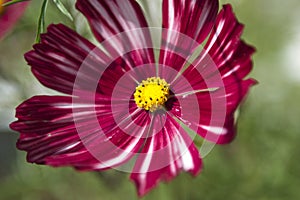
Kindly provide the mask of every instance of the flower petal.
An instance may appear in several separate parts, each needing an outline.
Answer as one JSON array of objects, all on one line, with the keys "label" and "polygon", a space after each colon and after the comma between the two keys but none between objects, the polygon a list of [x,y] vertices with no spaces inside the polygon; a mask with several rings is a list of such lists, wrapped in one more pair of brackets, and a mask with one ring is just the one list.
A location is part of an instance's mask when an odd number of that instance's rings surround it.
[{"label": "flower petal", "polygon": [[[243,100],[247,94],[251,86],[256,85],[256,81],[252,79],[248,79],[237,83],[226,85],[224,89],[221,88],[215,91],[200,92],[196,92],[193,94],[185,96],[176,96],[177,100],[173,102],[170,112],[185,124],[190,127],[190,129],[196,132],[200,135],[207,140],[211,141],[218,144],[222,144],[231,142],[235,135],[235,128],[234,113]],[[194,97],[197,97],[197,102],[195,106],[195,101]]]},{"label": "flower petal", "polygon": [[142,11],[138,3],[134,0],[82,0],[78,0],[76,4],[76,8],[84,14],[88,20],[91,26],[92,30],[99,41],[102,42],[107,39],[119,33],[133,29],[148,27]]},{"label": "flower petal", "polygon": [[[218,10],[218,0],[163,0],[163,28],[170,29],[184,34],[196,40],[200,45],[210,32],[216,18]],[[175,40],[170,40],[168,40],[169,43]]]},{"label": "flower petal", "polygon": [[[144,133],[144,129],[134,125],[138,122],[142,124],[147,123],[147,115],[137,114],[132,116],[132,122],[123,127],[119,124],[115,124],[114,119],[109,109],[111,102],[110,98],[97,96],[95,100],[96,102],[95,106],[77,102],[75,103],[71,97],[53,96],[36,96],[26,101],[17,108],[17,115],[18,121],[14,122],[10,125],[12,129],[21,133],[17,146],[20,149],[28,152],[27,158],[29,162],[59,166],[71,165],[81,170],[95,170],[104,169],[120,165],[132,157],[140,148],[143,142],[140,138]],[[128,117],[120,110],[114,114],[126,122],[122,119]],[[126,134],[133,132],[134,135]]]},{"label": "flower petal", "polygon": [[[198,105],[200,112],[200,118],[199,122],[194,116],[198,116],[195,110],[191,105],[195,104],[191,99],[184,97],[177,97],[180,102],[187,102],[184,106],[179,104],[174,104],[172,111],[180,119],[186,123],[190,123],[194,125],[194,130],[203,137],[213,142],[220,143],[228,143],[234,138],[235,134],[234,113],[248,92],[250,87],[257,83],[254,79],[243,80],[249,73],[252,68],[251,56],[255,50],[240,39],[242,33],[243,27],[236,19],[229,4],[225,5],[218,16],[216,23],[206,45],[201,53],[187,69],[183,72],[182,76],[189,81],[190,85],[182,84],[180,78],[173,83],[180,89],[180,93],[186,93],[193,94],[197,97]],[[182,116],[181,112],[177,112],[182,108],[191,112]],[[205,92],[206,88],[210,91]]]},{"label": "flower petal", "polygon": [[[248,93],[249,89],[257,82],[253,79],[249,79],[240,82],[225,86],[226,97],[223,92],[216,91],[216,94],[212,94],[213,98],[211,101],[222,102],[226,101],[226,109],[224,114],[220,113],[219,109],[224,112],[221,105],[217,105],[222,108],[214,107],[212,109],[211,104],[205,102],[206,96],[205,94],[199,93],[198,100],[202,105],[203,116],[198,124],[198,128],[197,132],[204,138],[218,144],[223,144],[230,143],[234,138],[236,134],[236,129],[235,125],[234,114],[236,110],[241,103],[245,98]],[[223,117],[223,124],[221,124],[222,120],[220,117]]]},{"label": "flower petal", "polygon": [[[30,2],[22,2],[6,7],[2,7],[2,5],[0,5],[0,39],[4,36],[7,31],[12,27],[23,14],[29,3]],[[8,1],[9,0],[5,0],[4,3]]]},{"label": "flower petal", "polygon": [[[145,63],[154,63],[154,54],[152,49],[146,49],[152,46],[152,42],[150,32],[142,10],[138,3],[134,0],[78,0],[76,4],[77,9],[82,12],[88,20],[95,36],[104,47],[113,57],[120,56],[131,51],[135,51],[132,56],[127,58],[133,65],[132,67],[144,64]],[[118,38],[113,38],[116,34]]]},{"label": "flower petal", "polygon": [[81,140],[76,133],[76,129],[72,121],[72,109],[71,105],[72,100],[71,97],[49,96],[36,96],[26,101],[17,108],[16,116],[19,120],[9,125],[12,129],[21,133],[17,146],[19,149],[28,151],[28,155],[27,158],[29,162],[45,163],[45,158],[59,152],[71,152],[79,146],[83,147],[77,143]]},{"label": "flower petal", "polygon": [[218,0],[163,0],[163,22],[162,45],[159,60],[160,64],[173,67],[179,71],[184,65],[188,58],[192,55],[194,51],[205,39],[207,37],[213,26],[217,15],[218,9]]},{"label": "flower petal", "polygon": [[[132,173],[130,177],[135,183],[138,189],[139,196],[143,196],[159,183],[161,181],[168,181],[178,175],[181,170],[187,171],[194,175],[198,174],[202,166],[201,158],[198,151],[189,137],[179,125],[169,114],[165,115],[157,115],[153,122],[153,126],[151,130],[155,132],[159,130],[160,131],[146,140],[143,148],[136,162]],[[158,125],[164,121],[166,121],[161,130]]]},{"label": "flower petal", "polygon": [[[90,90],[91,89],[90,85],[96,80],[98,80],[97,74],[100,74],[102,70],[106,68],[106,64],[110,61],[106,54],[99,50],[91,43],[66,26],[61,24],[57,25],[49,25],[47,33],[41,36],[41,43],[34,45],[34,50],[31,51],[25,54],[25,59],[32,68],[32,72],[43,85],[52,89],[68,94],[72,94],[74,89]],[[88,66],[88,70],[83,71],[83,73],[77,73],[82,66]],[[81,85],[74,85],[76,79],[81,81]],[[88,56],[93,52],[93,56]]]},{"label": "flower petal", "polygon": [[[219,14],[216,23],[210,36],[207,43],[204,48],[212,58],[219,70],[221,74],[223,79],[227,79],[226,81],[233,82],[237,79],[242,79],[251,72],[252,66],[251,57],[255,50],[254,48],[241,41],[241,36],[243,29],[243,25],[238,22],[234,14],[230,5],[224,5],[223,8]],[[228,80],[231,78],[233,80]]]}]

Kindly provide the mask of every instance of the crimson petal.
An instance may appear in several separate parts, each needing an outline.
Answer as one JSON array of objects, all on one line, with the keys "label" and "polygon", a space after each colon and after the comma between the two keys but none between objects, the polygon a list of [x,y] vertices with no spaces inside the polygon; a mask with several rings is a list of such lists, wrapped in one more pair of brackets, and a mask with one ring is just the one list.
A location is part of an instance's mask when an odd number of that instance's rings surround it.
[{"label": "crimson petal", "polygon": [[219,70],[226,84],[230,82],[236,82],[236,80],[242,79],[249,74],[252,69],[252,64],[251,57],[255,50],[254,48],[250,46],[245,43],[240,39],[243,29],[243,25],[238,22],[234,14],[230,5],[224,5],[218,16],[216,23],[210,36],[207,43],[204,48],[212,58]]},{"label": "crimson petal", "polygon": [[[22,2],[6,7],[2,7],[2,5],[0,5],[0,39],[4,36],[7,31],[12,27],[23,14],[29,3],[30,2]],[[7,0],[5,0],[4,3],[9,1]]]},{"label": "crimson petal", "polygon": [[[182,68],[185,62],[190,55],[192,55],[196,47],[198,47],[205,39],[207,37],[213,26],[217,15],[218,9],[218,0],[163,0],[163,23],[162,27],[164,28],[162,36],[162,44],[160,56],[160,64],[171,66],[178,70]],[[175,53],[180,51],[185,54],[180,57]],[[176,64],[174,67],[174,62]],[[185,35],[186,37],[182,36]]]},{"label": "crimson petal", "polygon": [[[76,8],[83,13],[88,20],[95,36],[100,43],[104,42],[103,44],[105,49],[113,56],[111,57],[121,56],[126,53],[133,51],[133,53],[128,57],[124,58],[132,67],[154,62],[154,54],[152,49],[142,49],[152,47],[152,42],[150,32],[147,28],[148,26],[142,10],[138,3],[134,0],[78,0],[76,4]],[[113,38],[113,36],[120,35],[122,39],[117,38]]]},{"label": "crimson petal", "polygon": [[29,162],[45,163],[45,158],[58,152],[71,152],[77,148],[80,140],[79,136],[75,133],[76,129],[73,124],[72,120],[72,109],[71,104],[72,100],[71,97],[51,96],[36,96],[26,101],[19,106],[18,106],[16,114],[18,121],[14,122],[10,125],[12,129],[21,133],[20,137],[17,143],[17,147],[22,150],[25,150],[29,152],[27,158]]},{"label": "crimson petal", "polygon": [[[74,103],[72,97],[52,96],[36,96],[26,101],[17,108],[17,115],[18,121],[12,123],[10,126],[13,130],[20,132],[21,135],[17,143],[17,147],[28,152],[27,158],[29,162],[59,166],[70,165],[82,170],[97,170],[117,166],[129,159],[139,150],[143,142],[140,138],[144,133],[143,129],[135,130],[137,126],[133,126],[135,121],[142,122],[146,120],[145,116],[140,114],[133,117],[133,123],[126,126],[126,130],[134,132],[136,135],[126,135],[119,126],[115,124],[110,113],[105,112],[110,107],[111,99],[97,95],[95,108],[91,105],[80,104],[79,102]],[[121,108],[115,115],[123,115]],[[103,131],[101,131],[100,125]]]},{"label": "crimson petal", "polygon": [[[256,81],[252,79],[247,79],[249,80],[242,81],[236,84],[227,85],[224,89],[219,89],[215,91],[199,92],[191,95],[185,96],[175,96],[178,100],[174,103],[172,108],[170,112],[184,123],[189,126],[192,130],[196,132],[204,138],[208,140],[218,144],[222,144],[231,142],[234,138],[235,134],[235,126],[234,113],[240,104],[247,94],[251,86],[256,85]],[[194,98],[196,97],[197,101],[196,103]]]},{"label": "crimson petal", "polygon": [[217,20],[212,32],[202,52],[184,72],[183,75],[189,80],[193,80],[192,84],[195,90],[200,89],[204,89],[205,85],[205,82],[210,82],[211,88],[215,81],[216,82],[214,87],[220,87],[235,83],[237,84],[248,75],[252,68],[252,64],[251,57],[255,50],[254,48],[248,45],[240,39],[243,29],[243,25],[238,22],[234,14],[230,5],[225,5],[217,17]]},{"label": "crimson petal", "polygon": [[[32,68],[33,73],[42,84],[52,89],[68,94],[72,94],[74,89],[90,90],[90,85],[97,79],[96,74],[100,74],[102,70],[106,67],[107,62],[109,62],[109,58],[103,52],[98,49],[91,43],[66,26],[60,24],[58,25],[50,25],[46,34],[41,35],[41,43],[34,45],[34,50],[31,51],[25,54],[25,59]],[[89,59],[85,62],[85,66],[89,65],[89,74],[78,74],[78,72],[87,57],[92,51],[93,53],[94,59]],[[75,85],[82,88],[74,88],[74,83],[76,79],[82,80],[80,85]]]},{"label": "crimson petal", "polygon": [[[195,92],[198,100],[198,105],[200,109],[200,120],[191,121],[187,120],[188,116],[181,117],[180,113],[175,115],[184,122],[188,121],[194,125],[194,128],[200,135],[209,140],[218,143],[228,143],[234,138],[235,134],[234,113],[237,108],[245,97],[250,87],[257,83],[254,79],[243,80],[252,69],[252,65],[251,56],[255,50],[240,39],[242,33],[243,27],[237,20],[233,13],[230,5],[225,5],[217,18],[216,24],[202,52],[188,68],[181,74],[189,81],[191,86]],[[210,92],[197,92],[197,90],[213,89],[214,87],[218,90]],[[191,102],[185,105],[185,109],[193,111]],[[182,92],[192,92],[187,90],[188,86],[180,86]],[[176,104],[173,109],[174,115],[176,110],[181,109]],[[182,85],[179,79],[173,84]],[[187,98],[183,99],[178,98],[183,101],[192,101]],[[192,119],[193,113],[189,119]],[[224,123],[221,121],[225,118]]]},{"label": "crimson petal", "polygon": [[[163,115],[157,114],[153,120],[153,126],[150,131],[154,136],[148,137],[142,150],[136,162],[132,173],[130,177],[135,183],[137,187],[139,196],[143,196],[161,181],[169,181],[179,174],[180,170],[188,171],[193,175],[197,175],[202,167],[202,162],[198,150],[194,145],[188,134],[184,132],[182,128],[169,114]],[[160,123],[165,122],[165,125]]]},{"label": "crimson petal", "polygon": [[216,18],[218,10],[218,0],[163,0],[163,28],[173,30],[184,34],[190,37],[195,39],[200,45],[210,32]]}]

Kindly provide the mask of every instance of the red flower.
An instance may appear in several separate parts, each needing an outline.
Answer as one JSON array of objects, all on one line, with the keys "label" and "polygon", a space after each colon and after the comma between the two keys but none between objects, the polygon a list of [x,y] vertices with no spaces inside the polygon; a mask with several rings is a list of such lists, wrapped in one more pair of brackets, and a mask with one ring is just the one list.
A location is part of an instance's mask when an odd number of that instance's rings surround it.
[{"label": "red flower", "polygon": [[24,12],[29,2],[21,2],[7,7],[3,7],[2,4],[9,1],[10,0],[0,0],[0,40],[8,30],[12,28],[12,27],[22,15]]},{"label": "red flower", "polygon": [[[195,175],[200,171],[202,164],[199,152],[193,142],[196,133],[207,140],[220,144],[229,143],[235,135],[234,112],[256,80],[244,79],[252,69],[251,57],[254,49],[240,40],[243,27],[235,18],[230,5],[225,5],[218,15],[218,0],[163,0],[163,10],[162,29],[150,28],[138,3],[133,0],[78,0],[76,6],[86,17],[97,40],[102,44],[100,49],[64,25],[50,25],[46,34],[41,35],[41,43],[34,45],[34,49],[26,54],[25,58],[37,79],[47,87],[66,94],[65,96],[36,96],[24,102],[17,108],[16,116],[19,120],[11,124],[11,128],[21,133],[17,147],[28,152],[27,158],[29,162],[54,166],[73,166],[79,170],[100,170],[119,167],[120,170],[131,171],[131,179],[136,183],[139,195],[143,195],[152,188],[161,180],[170,180],[183,170]],[[199,51],[199,46],[203,42],[204,48]]]}]

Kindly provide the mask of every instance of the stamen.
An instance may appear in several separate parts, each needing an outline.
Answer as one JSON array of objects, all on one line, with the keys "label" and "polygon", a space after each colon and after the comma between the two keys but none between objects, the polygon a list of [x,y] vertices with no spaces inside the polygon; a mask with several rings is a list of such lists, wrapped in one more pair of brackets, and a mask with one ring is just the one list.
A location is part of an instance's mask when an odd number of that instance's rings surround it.
[{"label": "stamen", "polygon": [[142,108],[146,110],[150,110],[152,112],[162,107],[164,103],[168,100],[169,94],[169,85],[165,80],[158,77],[151,77],[144,80],[136,87],[136,90],[134,96],[135,102],[139,108]]}]

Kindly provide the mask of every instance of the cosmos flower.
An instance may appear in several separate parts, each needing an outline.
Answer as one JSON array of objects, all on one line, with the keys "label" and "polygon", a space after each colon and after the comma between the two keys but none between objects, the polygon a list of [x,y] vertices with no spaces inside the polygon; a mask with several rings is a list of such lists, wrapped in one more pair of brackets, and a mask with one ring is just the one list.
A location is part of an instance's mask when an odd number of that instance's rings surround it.
[{"label": "cosmos flower", "polygon": [[28,152],[27,157],[28,162],[56,166],[72,166],[79,170],[102,170],[114,168],[132,173],[130,179],[135,182],[139,195],[144,195],[160,182],[170,180],[184,170],[196,176],[202,167],[201,154],[193,141],[200,136],[206,141],[221,144],[230,143],[235,135],[235,124],[234,113],[248,92],[249,88],[257,82],[246,78],[252,68],[251,55],[255,50],[240,39],[243,27],[237,20],[230,5],[224,5],[219,12],[218,0],[162,0],[162,27],[150,28],[142,9],[135,0],[77,0],[76,7],[87,19],[96,38],[102,44],[97,46],[62,24],[48,26],[47,33],[41,35],[41,43],[34,45],[33,50],[25,54],[25,58],[36,78],[45,86],[64,94],[55,96],[35,96],[22,103],[16,110],[17,120],[10,125],[13,130],[20,132],[20,137],[17,143],[17,148]]},{"label": "cosmos flower", "polygon": [[29,2],[21,2],[10,6],[4,7],[3,8],[2,4],[9,1],[10,0],[0,0],[0,40],[3,36],[4,38],[5,33],[11,29],[12,27],[18,20],[22,15],[24,12]]}]

